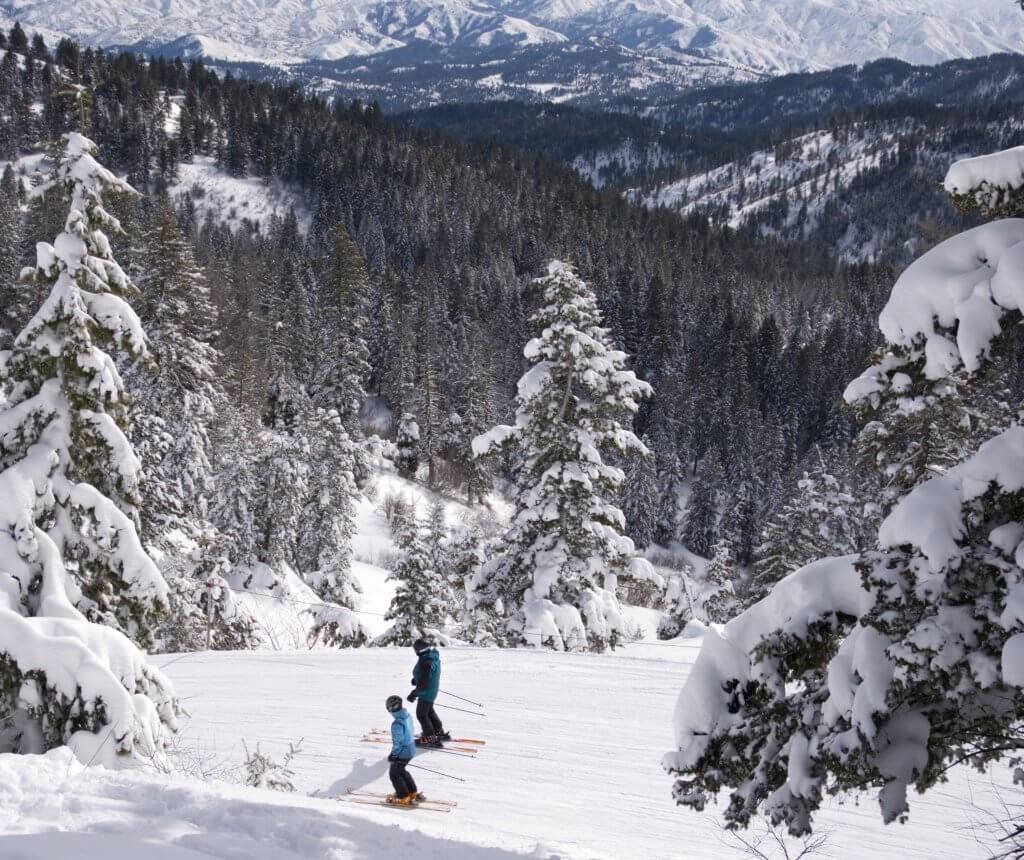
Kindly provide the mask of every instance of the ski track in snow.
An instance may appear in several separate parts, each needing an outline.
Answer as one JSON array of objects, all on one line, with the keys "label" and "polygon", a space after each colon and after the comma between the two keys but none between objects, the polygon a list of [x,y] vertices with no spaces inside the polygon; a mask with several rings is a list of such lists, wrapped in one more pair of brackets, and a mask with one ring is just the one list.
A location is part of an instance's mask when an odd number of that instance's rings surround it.
[{"label": "ski track in snow", "polygon": [[[407,693],[414,656],[409,649],[359,649],[342,651],[196,653],[166,667],[191,714],[178,741],[179,748],[237,766],[244,758],[243,743],[280,759],[290,742],[303,739],[302,751],[293,763],[298,794],[284,795],[186,779],[78,768],[62,750],[41,759],[0,755],[0,833],[0,859],[65,857],[70,840],[53,829],[89,833],[87,842],[74,841],[76,856],[117,860],[147,856],[159,860],[307,858],[503,858],[523,855],[553,858],[732,858],[740,854],[716,824],[712,810],[702,814],[674,807],[659,757],[672,746],[670,715],[700,639],[678,646],[639,645],[608,656],[460,648],[444,650],[444,687],[486,705],[486,719],[441,708],[446,725],[457,735],[483,738],[488,742],[475,760],[426,751],[414,763],[465,778],[465,784],[415,770],[421,790],[434,797],[459,801],[451,815],[384,809],[304,796],[341,794],[347,788],[388,791],[386,746],[361,742],[364,731],[389,724],[382,702],[389,693]],[[992,777],[962,770],[928,796],[912,798],[909,824],[882,826],[874,797],[830,805],[817,824],[832,832],[825,855],[831,858],[895,857],[937,860],[985,855],[969,825],[985,818],[979,806],[994,810],[993,780],[1009,792],[1009,777],[997,768]],[[442,696],[439,702],[462,707],[463,703]],[[152,843],[168,847],[162,854],[150,849]]]}]

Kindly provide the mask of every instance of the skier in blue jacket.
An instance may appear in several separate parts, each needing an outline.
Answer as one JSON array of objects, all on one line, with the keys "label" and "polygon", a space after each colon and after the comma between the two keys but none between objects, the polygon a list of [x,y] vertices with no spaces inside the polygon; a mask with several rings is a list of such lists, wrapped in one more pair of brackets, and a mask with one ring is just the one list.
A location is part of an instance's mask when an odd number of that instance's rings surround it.
[{"label": "skier in blue jacket", "polygon": [[395,791],[387,797],[387,802],[398,805],[411,805],[424,798],[419,792],[413,779],[407,770],[408,764],[415,755],[415,737],[411,714],[403,706],[401,696],[393,695],[387,698],[385,706],[394,719],[391,728],[392,748],[387,760],[391,763],[389,775]]},{"label": "skier in blue jacket", "polygon": [[407,698],[411,702],[417,702],[416,715],[421,727],[421,738],[416,742],[423,746],[441,747],[444,741],[451,740],[451,736],[444,729],[434,707],[439,690],[441,674],[439,651],[424,639],[417,639],[413,646],[418,658],[413,671],[412,682],[414,688]]}]

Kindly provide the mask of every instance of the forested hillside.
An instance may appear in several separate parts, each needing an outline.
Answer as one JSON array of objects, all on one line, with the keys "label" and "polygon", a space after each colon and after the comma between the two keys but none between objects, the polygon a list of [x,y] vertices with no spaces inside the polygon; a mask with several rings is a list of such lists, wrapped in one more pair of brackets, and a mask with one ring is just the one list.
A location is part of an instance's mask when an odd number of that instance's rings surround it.
[{"label": "forested hillside", "polygon": [[1016,144],[1024,65],[1018,56],[999,55],[921,68],[890,60],[808,74],[790,75],[755,83],[709,86],[652,102],[622,103],[620,112],[596,111],[569,104],[546,105],[512,102],[442,105],[401,115],[401,120],[467,140],[503,142],[562,160],[599,186],[617,188],[648,205],[704,213],[716,223],[818,245],[849,260],[881,259],[905,265],[928,242],[970,225],[949,204],[939,185],[948,165],[956,159]]},{"label": "forested hillside", "polygon": [[[243,580],[278,575],[284,564],[312,578],[320,595],[344,603],[345,513],[352,487],[341,480],[325,488],[324,457],[357,482],[367,479],[358,404],[374,411],[374,428],[396,441],[432,485],[472,495],[504,474],[510,463],[473,464],[471,437],[510,415],[530,315],[540,298],[529,282],[554,258],[573,261],[597,297],[613,343],[631,355],[633,368],[655,391],[636,416],[635,429],[653,451],[651,478],[637,498],[624,499],[631,532],[640,544],[684,542],[690,551],[744,571],[760,554],[764,530],[822,447],[845,470],[851,422],[837,396],[875,342],[872,323],[892,274],[885,268],[843,265],[820,244],[785,243],[630,204],[614,191],[597,190],[567,167],[494,144],[458,143],[387,122],[372,105],[327,103],[298,89],[217,77],[197,63],[106,55],[62,42],[51,53],[42,41],[12,34],[0,71],[0,110],[9,117],[1,155],[13,161],[5,182],[5,270],[11,276],[54,222],[46,203],[27,196],[29,180],[17,176],[41,145],[81,122],[72,89],[80,82],[88,88],[86,127],[106,160],[144,194],[124,215],[130,237],[120,243],[142,290],[141,316],[182,370],[159,376],[156,393],[143,373],[128,379],[159,425],[186,395],[207,404],[180,419],[194,428],[195,451],[175,448],[173,465],[147,471],[166,510],[141,512],[143,527],[165,536],[182,529],[211,556],[199,567],[249,571]],[[205,188],[181,179],[203,160],[222,176],[273,181],[302,211],[254,223],[205,205]],[[318,546],[307,503],[327,491],[336,501],[332,546]],[[27,298],[7,304],[8,331],[16,331],[32,307]],[[165,458],[162,436],[146,437],[146,420],[138,420],[136,444]],[[179,488],[179,469],[200,470]],[[211,310],[189,312],[207,294]],[[193,286],[172,286],[194,269]],[[194,492],[196,505],[175,497]]]}]

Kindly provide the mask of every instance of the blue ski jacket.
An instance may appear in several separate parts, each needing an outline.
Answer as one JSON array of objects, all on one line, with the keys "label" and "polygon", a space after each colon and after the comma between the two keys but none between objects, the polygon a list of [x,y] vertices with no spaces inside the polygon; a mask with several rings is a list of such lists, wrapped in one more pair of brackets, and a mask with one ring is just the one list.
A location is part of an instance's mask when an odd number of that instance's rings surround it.
[{"label": "blue ski jacket", "polygon": [[441,674],[440,656],[436,648],[428,648],[421,653],[413,670],[412,683],[415,687],[416,696],[426,702],[434,702],[438,696]]},{"label": "blue ski jacket", "polygon": [[406,760],[414,758],[416,752],[413,720],[411,715],[404,707],[393,714],[394,719],[391,727],[392,747],[391,754],[397,758]]}]

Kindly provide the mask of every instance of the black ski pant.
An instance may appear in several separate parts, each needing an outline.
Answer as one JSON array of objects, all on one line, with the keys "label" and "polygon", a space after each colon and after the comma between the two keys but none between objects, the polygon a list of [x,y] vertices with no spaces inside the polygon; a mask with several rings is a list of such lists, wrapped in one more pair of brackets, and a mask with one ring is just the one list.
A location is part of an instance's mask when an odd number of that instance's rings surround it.
[{"label": "black ski pant", "polygon": [[421,727],[421,733],[424,738],[442,734],[444,730],[442,723],[436,712],[433,701],[426,701],[420,698],[417,703],[416,715]]},{"label": "black ski pant", "polygon": [[389,776],[397,797],[403,798],[418,791],[417,787],[412,777],[407,770],[410,759],[397,759],[391,762]]}]

